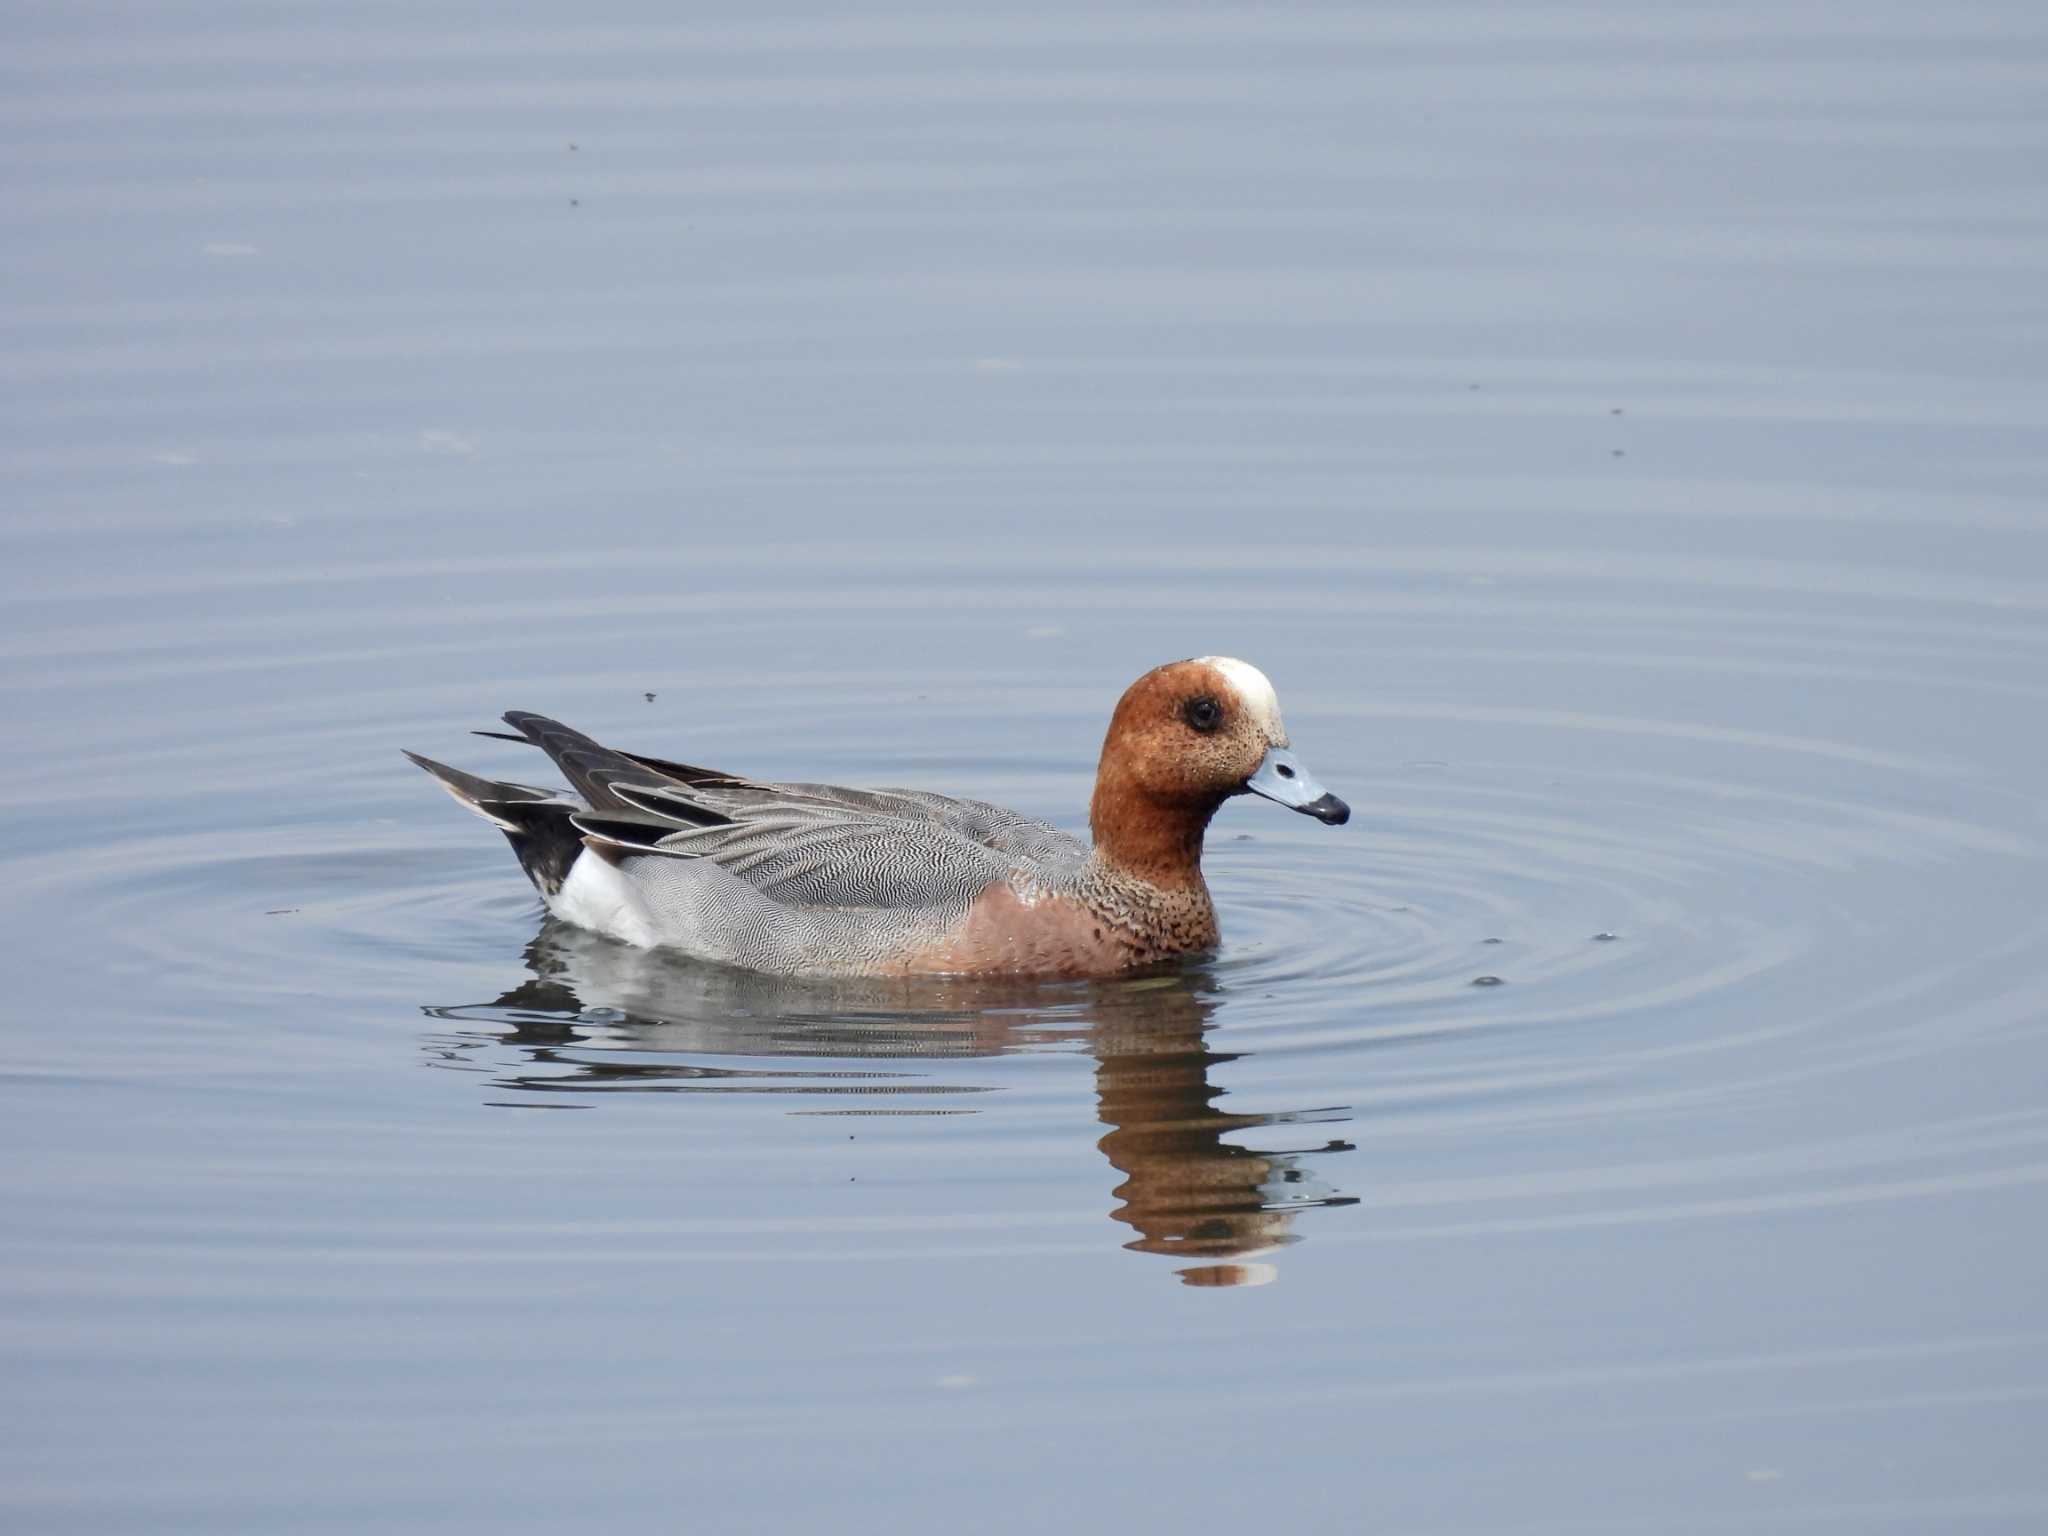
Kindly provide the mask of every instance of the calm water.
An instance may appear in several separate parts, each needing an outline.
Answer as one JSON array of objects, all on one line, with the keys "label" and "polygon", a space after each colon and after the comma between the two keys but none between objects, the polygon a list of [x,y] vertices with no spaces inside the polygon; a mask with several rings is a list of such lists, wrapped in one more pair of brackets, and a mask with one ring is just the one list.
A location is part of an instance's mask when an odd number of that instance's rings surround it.
[{"label": "calm water", "polygon": [[[1737,5],[1706,12],[1587,6],[885,12],[613,6],[572,26],[542,6],[16,8],[2,78],[0,693],[12,746],[0,866],[15,999],[0,1037],[0,1513],[16,1531],[1143,1530],[1174,1520],[1309,1532],[2031,1531],[2048,1523],[2048,1100],[2048,513],[2048,17],[2037,5]],[[1216,823],[1209,860],[1228,940],[1214,960],[1136,985],[777,984],[627,950],[546,923],[501,842],[399,758],[400,746],[529,779],[539,758],[463,735],[510,706],[546,710],[620,744],[760,775],[937,786],[1078,824],[1109,704],[1141,669],[1205,651],[1246,655],[1274,676],[1304,760],[1358,812],[1343,830],[1238,801]]]}]

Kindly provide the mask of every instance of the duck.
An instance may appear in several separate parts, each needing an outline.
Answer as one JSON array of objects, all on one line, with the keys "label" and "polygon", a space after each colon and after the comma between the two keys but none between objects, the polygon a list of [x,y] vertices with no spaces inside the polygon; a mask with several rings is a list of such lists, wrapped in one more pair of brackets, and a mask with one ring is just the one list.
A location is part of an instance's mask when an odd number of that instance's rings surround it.
[{"label": "duck", "polygon": [[461,806],[500,829],[548,910],[560,920],[627,944],[780,976],[974,976],[1078,978],[1119,975],[1210,952],[1221,942],[1216,912],[1200,866],[1205,834],[1215,813],[1233,796],[1256,795],[1332,826],[1348,822],[1349,806],[1317,782],[1294,752],[1271,680],[1248,661],[1206,655],[1156,666],[1126,688],[1109,718],[1089,808],[1089,840],[999,805],[916,789],[768,782],[606,746],[550,717],[516,709],[501,717],[512,730],[475,733],[541,748],[568,782],[569,791],[487,779],[407,751]]}]

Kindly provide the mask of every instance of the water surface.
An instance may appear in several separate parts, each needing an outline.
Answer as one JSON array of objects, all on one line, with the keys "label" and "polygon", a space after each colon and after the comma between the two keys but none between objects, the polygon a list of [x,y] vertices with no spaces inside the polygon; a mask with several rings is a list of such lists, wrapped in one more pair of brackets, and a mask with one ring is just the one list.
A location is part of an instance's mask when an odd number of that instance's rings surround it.
[{"label": "water surface", "polygon": [[[16,1000],[0,1038],[4,1508],[23,1531],[1134,1529],[1194,1519],[1327,1532],[2035,1531],[2048,1516],[2044,1251],[2048,602],[2041,19],[2030,5],[1733,7],[1677,17],[1597,6],[905,13],[359,8],[342,18],[230,4],[24,15],[5,72],[0,685],[13,746],[0,858]],[[503,846],[397,754],[545,779],[538,756],[463,733],[536,708],[625,746],[750,773],[961,791],[1079,826],[1106,712],[1130,677],[1169,657],[1223,652],[1272,674],[1303,757],[1357,812],[1342,830],[1237,801],[1209,838],[1224,948],[1160,977],[1037,986],[789,984],[625,950],[545,921]]]}]

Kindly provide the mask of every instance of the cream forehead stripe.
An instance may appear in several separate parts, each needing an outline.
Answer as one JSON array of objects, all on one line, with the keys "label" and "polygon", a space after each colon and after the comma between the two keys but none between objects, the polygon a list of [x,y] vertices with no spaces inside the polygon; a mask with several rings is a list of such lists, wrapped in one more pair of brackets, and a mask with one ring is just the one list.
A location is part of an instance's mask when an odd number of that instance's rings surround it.
[{"label": "cream forehead stripe", "polygon": [[1245,709],[1262,728],[1270,745],[1289,746],[1289,740],[1281,717],[1276,693],[1270,681],[1261,670],[1247,662],[1232,657],[1206,656],[1195,660],[1215,669],[1229,682]]}]

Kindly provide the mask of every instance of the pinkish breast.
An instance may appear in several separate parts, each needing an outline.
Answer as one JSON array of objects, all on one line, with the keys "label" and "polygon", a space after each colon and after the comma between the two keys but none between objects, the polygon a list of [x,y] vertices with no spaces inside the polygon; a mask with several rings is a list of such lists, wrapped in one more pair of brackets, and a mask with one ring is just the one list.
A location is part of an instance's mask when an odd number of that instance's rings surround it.
[{"label": "pinkish breast", "polygon": [[1066,977],[1109,975],[1153,958],[1140,943],[1071,897],[1047,895],[1026,901],[1006,883],[994,883],[982,891],[955,932],[939,944],[902,959],[900,974],[1024,975]]}]

